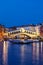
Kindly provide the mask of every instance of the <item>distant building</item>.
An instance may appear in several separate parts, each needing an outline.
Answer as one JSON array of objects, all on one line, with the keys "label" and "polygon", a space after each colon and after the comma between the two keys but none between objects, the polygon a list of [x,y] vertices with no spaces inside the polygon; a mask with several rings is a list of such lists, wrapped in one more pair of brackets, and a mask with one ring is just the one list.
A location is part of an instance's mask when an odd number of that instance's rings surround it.
[{"label": "distant building", "polygon": [[11,31],[16,30],[16,27],[14,26],[9,28],[8,27],[8,31]]},{"label": "distant building", "polygon": [[17,30],[19,30],[23,28],[25,29],[23,30],[28,30],[32,32],[36,32],[37,35],[40,36],[40,27],[43,25],[31,25],[33,24],[30,25],[26,26],[28,25],[24,26],[21,26],[17,27]]},{"label": "distant building", "polygon": [[5,31],[5,27],[4,26],[0,24],[0,40],[2,38]]},{"label": "distant building", "polygon": [[26,30],[33,31],[31,32],[36,32],[35,27],[34,25],[24,25],[26,26],[21,26],[17,27],[17,30],[21,30],[19,29],[24,28]]},{"label": "distant building", "polygon": [[40,36],[43,37],[43,24],[40,28]]},{"label": "distant building", "polygon": [[37,35],[40,36],[40,25],[36,25],[35,28]]}]

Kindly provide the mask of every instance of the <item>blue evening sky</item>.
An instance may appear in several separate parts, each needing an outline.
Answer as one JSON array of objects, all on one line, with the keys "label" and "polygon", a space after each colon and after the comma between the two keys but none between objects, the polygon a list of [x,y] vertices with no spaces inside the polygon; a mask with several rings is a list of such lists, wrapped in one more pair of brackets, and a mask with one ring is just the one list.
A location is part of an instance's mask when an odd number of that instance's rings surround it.
[{"label": "blue evening sky", "polygon": [[38,23],[42,23],[43,21],[43,0],[0,0],[0,24],[3,24],[8,27],[9,25],[9,27],[12,26],[17,25],[15,26],[19,25],[30,24],[34,23],[34,24]]}]

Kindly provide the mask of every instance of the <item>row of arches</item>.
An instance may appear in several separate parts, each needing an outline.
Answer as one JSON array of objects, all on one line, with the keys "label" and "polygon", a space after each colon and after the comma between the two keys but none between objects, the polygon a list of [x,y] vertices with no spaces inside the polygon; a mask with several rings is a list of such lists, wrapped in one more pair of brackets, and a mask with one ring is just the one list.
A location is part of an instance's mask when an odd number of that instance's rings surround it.
[{"label": "row of arches", "polygon": [[25,33],[34,35],[38,35],[36,33],[31,31],[25,30],[24,32],[20,31],[17,31],[15,32],[16,31],[10,32],[7,34],[10,35],[20,33]]}]

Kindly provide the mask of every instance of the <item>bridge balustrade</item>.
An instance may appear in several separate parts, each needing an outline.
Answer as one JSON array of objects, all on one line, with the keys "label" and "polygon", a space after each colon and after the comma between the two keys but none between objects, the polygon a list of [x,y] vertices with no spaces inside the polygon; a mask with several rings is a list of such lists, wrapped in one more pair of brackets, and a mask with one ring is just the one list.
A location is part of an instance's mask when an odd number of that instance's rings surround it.
[{"label": "bridge balustrade", "polygon": [[37,34],[31,31],[26,30],[23,32],[22,32],[19,30],[17,31],[13,31],[8,33],[8,35],[16,34],[19,33],[26,33],[34,35],[38,35]]},{"label": "bridge balustrade", "polygon": [[37,35],[37,34],[31,31],[25,30],[25,32],[33,35]]}]

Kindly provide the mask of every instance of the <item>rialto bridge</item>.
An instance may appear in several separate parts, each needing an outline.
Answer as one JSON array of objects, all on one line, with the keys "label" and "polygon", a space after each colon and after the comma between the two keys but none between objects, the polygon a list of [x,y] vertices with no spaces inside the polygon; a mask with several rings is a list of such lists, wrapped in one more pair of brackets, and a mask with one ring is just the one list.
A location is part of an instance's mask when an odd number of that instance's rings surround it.
[{"label": "rialto bridge", "polygon": [[26,38],[24,37],[31,38],[37,38],[38,34],[35,32],[31,32],[33,31],[26,30],[23,28],[21,28],[21,29],[8,32],[7,32],[3,35],[6,36],[9,38],[16,38],[14,37],[21,38]]}]

